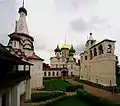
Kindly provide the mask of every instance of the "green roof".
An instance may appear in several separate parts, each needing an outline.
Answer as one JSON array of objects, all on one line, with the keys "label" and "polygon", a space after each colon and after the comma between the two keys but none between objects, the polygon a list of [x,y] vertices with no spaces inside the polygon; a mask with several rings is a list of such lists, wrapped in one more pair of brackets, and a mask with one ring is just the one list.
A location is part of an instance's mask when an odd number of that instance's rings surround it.
[{"label": "green roof", "polygon": [[53,51],[56,52],[61,52],[61,51],[59,47],[59,45],[57,45],[57,48]]},{"label": "green roof", "polygon": [[74,48],[73,49],[73,45],[71,45],[71,47],[69,51],[69,52],[74,53],[76,52]]}]

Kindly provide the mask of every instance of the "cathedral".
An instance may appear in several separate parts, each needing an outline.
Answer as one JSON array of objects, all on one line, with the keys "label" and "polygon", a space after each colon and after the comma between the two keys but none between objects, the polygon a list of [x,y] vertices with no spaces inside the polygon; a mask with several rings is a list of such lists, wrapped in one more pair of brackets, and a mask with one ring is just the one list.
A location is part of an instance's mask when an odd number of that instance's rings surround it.
[{"label": "cathedral", "polygon": [[117,42],[112,40],[106,39],[105,39],[98,43],[95,42],[97,41],[93,39],[92,34],[91,32],[89,38],[87,41],[85,45],[85,50],[80,55],[81,60],[80,61],[80,78],[81,80],[85,80],[99,84],[103,85],[104,86],[116,86],[116,55],[114,54],[115,46],[115,42]]},{"label": "cathedral", "polygon": [[79,65],[77,61],[76,63],[76,59],[74,57],[76,51],[75,50],[72,44],[70,48],[69,45],[65,42],[61,47],[61,49],[58,44],[55,50],[54,49],[55,55],[54,57],[50,57],[50,66],[48,67],[44,67],[43,69],[44,73],[44,77],[57,77],[66,76],[70,76],[74,75],[75,76],[79,76]]},{"label": "cathedral", "polygon": [[[29,34],[28,27],[26,21],[27,11],[24,6],[24,2],[23,1],[23,6],[19,8],[19,11],[18,11],[20,15],[19,18],[18,22],[17,20],[16,23],[14,32],[8,35],[10,39],[9,40],[8,45],[6,47],[7,51],[8,49],[10,53],[22,59],[23,60],[27,61],[32,64],[34,65],[32,66],[30,71],[31,81],[30,80],[31,84],[31,88],[39,88],[43,87],[43,62],[44,60],[35,54],[34,49],[34,44],[33,46],[34,40],[34,38]],[[19,89],[23,90],[20,92],[24,92],[24,82],[22,82],[20,87],[22,87]],[[20,70],[22,70],[24,67],[21,65],[19,65],[18,68]],[[28,66],[27,68],[29,68]]]}]

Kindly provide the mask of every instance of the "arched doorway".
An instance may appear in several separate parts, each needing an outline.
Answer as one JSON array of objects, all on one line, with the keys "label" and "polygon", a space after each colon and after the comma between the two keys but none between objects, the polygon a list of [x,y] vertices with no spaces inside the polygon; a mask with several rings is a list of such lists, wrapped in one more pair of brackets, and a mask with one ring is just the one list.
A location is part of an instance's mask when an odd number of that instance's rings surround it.
[{"label": "arched doorway", "polygon": [[64,70],[61,72],[61,76],[66,77],[64,76],[68,76],[68,70]]}]

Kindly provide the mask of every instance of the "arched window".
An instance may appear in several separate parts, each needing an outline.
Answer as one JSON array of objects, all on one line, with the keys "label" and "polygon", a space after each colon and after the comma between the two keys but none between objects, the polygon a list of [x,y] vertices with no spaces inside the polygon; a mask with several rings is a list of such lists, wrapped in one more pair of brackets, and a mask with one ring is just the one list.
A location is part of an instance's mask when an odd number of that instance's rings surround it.
[{"label": "arched window", "polygon": [[97,50],[98,49],[94,48],[94,56],[97,56]]},{"label": "arched window", "polygon": [[56,68],[58,68],[58,64],[56,64]]},{"label": "arched window", "polygon": [[92,58],[92,50],[90,50],[90,61]]},{"label": "arched window", "polygon": [[111,53],[112,49],[112,47],[109,43],[107,50],[107,53]]},{"label": "arched window", "polygon": [[16,40],[14,43],[14,47],[16,47]]},{"label": "arched window", "polygon": [[101,45],[100,44],[98,48],[99,50],[99,55],[103,54],[103,46]]},{"label": "arched window", "polygon": [[44,76],[46,76],[46,70],[44,73]]},{"label": "arched window", "polygon": [[57,72],[57,76],[59,76],[59,72]]},{"label": "arched window", "polygon": [[85,60],[87,60],[87,56],[85,56]]},{"label": "arched window", "polygon": [[51,76],[51,72],[48,72],[48,76]]},{"label": "arched window", "polygon": [[55,72],[53,70],[52,75],[53,76],[55,76]]}]

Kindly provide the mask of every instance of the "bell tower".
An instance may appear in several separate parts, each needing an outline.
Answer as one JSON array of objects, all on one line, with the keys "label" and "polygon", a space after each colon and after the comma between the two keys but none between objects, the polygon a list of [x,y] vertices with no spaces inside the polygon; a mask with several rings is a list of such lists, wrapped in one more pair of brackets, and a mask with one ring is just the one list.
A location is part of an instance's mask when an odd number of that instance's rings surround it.
[{"label": "bell tower", "polygon": [[90,31],[90,35],[89,38],[86,43],[85,45],[86,49],[90,48],[92,46],[96,43],[96,40],[94,40],[91,32]]}]

